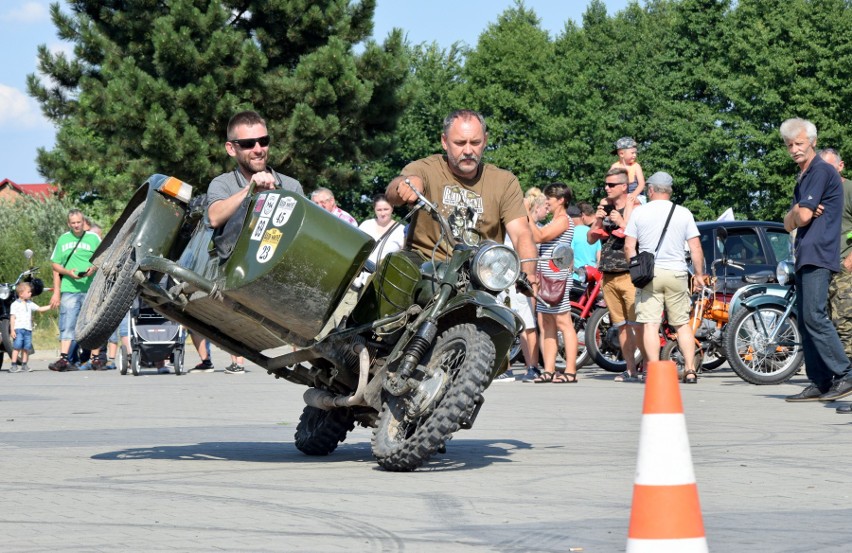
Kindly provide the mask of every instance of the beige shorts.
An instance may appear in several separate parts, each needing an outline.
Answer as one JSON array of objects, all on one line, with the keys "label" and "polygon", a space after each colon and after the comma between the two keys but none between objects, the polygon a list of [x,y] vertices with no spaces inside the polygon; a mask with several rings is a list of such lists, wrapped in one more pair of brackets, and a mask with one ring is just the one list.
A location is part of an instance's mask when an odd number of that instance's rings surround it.
[{"label": "beige shorts", "polygon": [[610,320],[613,326],[619,326],[627,322],[636,322],[636,317],[635,304],[636,290],[631,281],[629,273],[603,273],[602,287],[603,297],[609,311],[610,316]]},{"label": "beige shorts", "polygon": [[655,268],[653,281],[641,289],[636,289],[636,307],[637,321],[641,323],[661,323],[664,307],[669,325],[676,327],[685,324],[689,321],[690,304],[689,275],[687,271],[677,271],[661,268]]}]

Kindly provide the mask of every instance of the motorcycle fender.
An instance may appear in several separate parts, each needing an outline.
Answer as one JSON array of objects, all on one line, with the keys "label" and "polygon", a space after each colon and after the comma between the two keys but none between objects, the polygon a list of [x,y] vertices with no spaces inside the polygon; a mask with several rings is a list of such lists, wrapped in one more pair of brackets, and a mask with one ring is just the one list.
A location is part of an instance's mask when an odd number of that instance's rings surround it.
[{"label": "motorcycle fender", "polygon": [[126,208],[93,254],[94,265],[98,265],[98,258],[110,248],[116,236],[129,217],[142,202],[146,203],[135,238],[137,259],[149,255],[164,255],[169,249],[179,231],[186,213],[186,205],[179,201],[158,191],[170,177],[164,175],[154,174],[136,190]]},{"label": "motorcycle fender", "polygon": [[445,322],[451,319],[451,324],[457,324],[461,322],[469,322],[476,323],[484,319],[494,323],[491,335],[492,340],[495,346],[495,374],[502,370],[515,337],[523,328],[523,323],[519,316],[511,309],[501,304],[491,293],[474,290],[454,297],[448,302],[439,318],[439,323],[442,328],[446,328]]},{"label": "motorcycle fender", "polygon": [[787,303],[783,297],[767,294],[762,294],[750,297],[743,301],[740,307],[743,307],[751,309],[772,305],[784,310],[786,309]]}]

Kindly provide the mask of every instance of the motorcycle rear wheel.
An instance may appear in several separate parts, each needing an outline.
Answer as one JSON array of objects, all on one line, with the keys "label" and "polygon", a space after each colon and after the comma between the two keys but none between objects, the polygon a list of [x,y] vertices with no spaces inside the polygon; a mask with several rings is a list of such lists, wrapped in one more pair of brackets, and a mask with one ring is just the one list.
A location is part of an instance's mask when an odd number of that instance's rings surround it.
[{"label": "motorcycle rear wheel", "polygon": [[[777,306],[762,306],[755,309],[743,308],[737,311],[727,327],[726,334],[726,348],[728,362],[737,375],[747,382],[758,385],[780,384],[786,382],[798,372],[803,363],[802,337],[795,318],[791,316],[784,320],[779,320],[784,312]],[[773,347],[767,347],[767,337],[778,323],[782,325]]]},{"label": "motorcycle rear wheel", "polygon": [[425,366],[446,371],[449,382],[446,390],[430,411],[412,420],[407,419],[405,412],[405,397],[387,395],[372,437],[372,451],[379,465],[386,470],[398,472],[413,471],[422,465],[451,438],[466,417],[472,414],[491,376],[495,355],[495,347],[486,331],[472,324],[464,324],[450,328],[441,334],[422,361]]},{"label": "motorcycle rear wheel", "polygon": [[354,428],[355,420],[351,409],[344,408],[334,409],[328,411],[311,406],[305,406],[296,429],[295,438],[295,446],[304,454],[314,456],[324,456],[333,452],[345,439],[347,434]]},{"label": "motorcycle rear wheel", "polygon": [[123,225],[110,248],[104,255],[101,265],[96,272],[77,320],[75,332],[77,343],[87,349],[95,349],[101,347],[118,327],[138,293],[139,289],[133,278],[138,266],[132,241],[145,204],[141,203],[134,211]]}]

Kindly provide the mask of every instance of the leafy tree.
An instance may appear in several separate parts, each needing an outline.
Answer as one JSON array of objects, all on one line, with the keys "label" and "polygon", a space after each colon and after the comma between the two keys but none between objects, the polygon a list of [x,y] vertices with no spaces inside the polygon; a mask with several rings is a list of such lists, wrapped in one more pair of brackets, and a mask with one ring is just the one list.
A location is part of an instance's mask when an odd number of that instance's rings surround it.
[{"label": "leafy tree", "polygon": [[76,44],[74,60],[39,47],[39,69],[54,81],[46,86],[30,74],[27,88],[58,128],[56,148],[38,153],[39,172],[74,194],[94,193],[113,210],[120,209],[135,188],[152,172],[172,174],[203,189],[213,176],[233,167],[222,146],[228,117],[242,109],[255,109],[265,116],[274,143],[269,155],[273,167],[297,177],[308,190],[323,184],[339,191],[361,184],[353,164],[382,156],[390,147],[389,137],[407,100],[401,93],[408,69],[400,31],[393,32],[382,45],[367,39],[362,54],[353,55],[353,46],[371,35],[375,0],[172,0],[68,0],[72,14],[62,14],[57,3],[51,6],[51,15],[60,37]]}]

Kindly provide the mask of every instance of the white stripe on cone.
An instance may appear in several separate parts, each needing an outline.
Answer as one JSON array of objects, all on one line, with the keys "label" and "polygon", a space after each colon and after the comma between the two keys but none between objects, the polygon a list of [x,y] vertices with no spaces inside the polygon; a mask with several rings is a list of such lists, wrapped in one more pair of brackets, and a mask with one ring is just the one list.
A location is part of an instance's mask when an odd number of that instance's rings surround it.
[{"label": "white stripe on cone", "polygon": [[709,550],[707,545],[706,538],[698,538],[667,540],[629,539],[627,546],[627,553],[708,553]]},{"label": "white stripe on cone", "polygon": [[684,414],[643,414],[641,425],[641,441],[634,484],[655,486],[656,485],[679,485],[696,483]]}]

